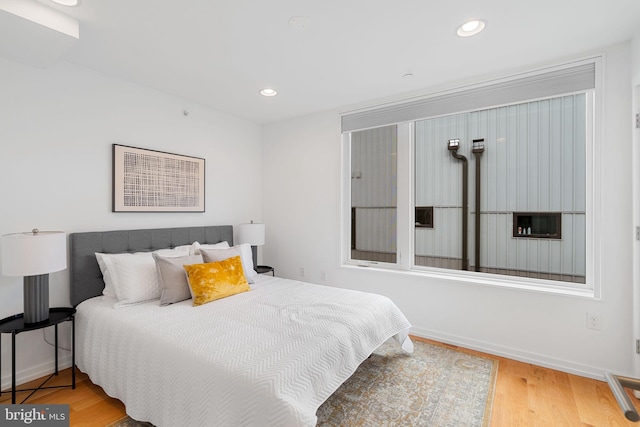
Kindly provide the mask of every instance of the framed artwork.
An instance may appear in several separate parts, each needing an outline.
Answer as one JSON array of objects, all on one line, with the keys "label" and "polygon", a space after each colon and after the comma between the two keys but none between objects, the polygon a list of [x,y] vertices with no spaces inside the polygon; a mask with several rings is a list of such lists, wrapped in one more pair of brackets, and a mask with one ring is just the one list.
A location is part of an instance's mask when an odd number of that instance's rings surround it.
[{"label": "framed artwork", "polygon": [[205,212],[205,207],[205,163],[205,159],[157,151],[113,144],[113,212]]}]

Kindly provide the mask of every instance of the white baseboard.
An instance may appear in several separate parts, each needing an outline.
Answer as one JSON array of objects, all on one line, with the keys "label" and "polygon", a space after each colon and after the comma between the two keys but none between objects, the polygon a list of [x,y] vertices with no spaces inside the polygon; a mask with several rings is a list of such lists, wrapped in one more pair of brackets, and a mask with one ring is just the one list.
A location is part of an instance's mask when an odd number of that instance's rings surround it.
[{"label": "white baseboard", "polygon": [[544,367],[580,376],[604,381],[604,375],[606,371],[595,367],[560,359],[553,358],[540,354],[522,351],[517,349],[493,344],[486,342],[448,334],[443,334],[439,332],[422,328],[414,328],[411,328],[411,334],[420,337],[425,338],[482,352]]},{"label": "white baseboard", "polygon": [[[414,327],[410,330],[412,335],[466,348],[527,363],[598,380],[604,380],[605,371],[595,367],[555,358],[551,358],[541,354],[522,351],[511,347],[501,346],[478,340],[442,333],[432,330]],[[50,361],[36,366],[21,370],[16,372],[16,384],[21,384],[52,374],[55,368],[54,361]],[[71,354],[64,354],[59,359],[59,370],[65,369],[71,366]],[[0,386],[3,391],[10,390],[11,384],[11,377],[10,373],[2,377],[0,382]],[[6,367],[6,362],[2,364]]]},{"label": "white baseboard", "polygon": [[[19,385],[54,373],[55,371],[55,359],[48,362],[32,367],[16,371],[16,380],[17,388],[20,389]],[[9,367],[9,373],[1,378],[0,383],[0,388],[3,392],[4,395],[6,391],[11,391],[11,379],[10,360],[8,365],[5,360],[3,363],[4,368]],[[71,367],[72,363],[72,359],[71,354],[60,354],[58,361],[58,371]]]}]

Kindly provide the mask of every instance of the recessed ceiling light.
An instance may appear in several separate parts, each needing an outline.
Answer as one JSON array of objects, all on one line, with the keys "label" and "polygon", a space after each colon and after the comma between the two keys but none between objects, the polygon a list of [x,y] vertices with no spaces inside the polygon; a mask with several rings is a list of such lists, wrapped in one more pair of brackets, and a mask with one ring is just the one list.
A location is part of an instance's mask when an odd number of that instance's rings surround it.
[{"label": "recessed ceiling light", "polygon": [[269,88],[265,88],[259,91],[260,94],[266,97],[272,97],[277,95],[278,93],[275,89]]},{"label": "recessed ceiling light", "polygon": [[51,0],[52,2],[65,6],[76,6],[79,4],[79,0]]},{"label": "recessed ceiling light", "polygon": [[468,37],[473,36],[481,32],[485,29],[486,25],[486,21],[481,19],[474,19],[467,22],[458,27],[457,31],[457,35],[461,37]]}]

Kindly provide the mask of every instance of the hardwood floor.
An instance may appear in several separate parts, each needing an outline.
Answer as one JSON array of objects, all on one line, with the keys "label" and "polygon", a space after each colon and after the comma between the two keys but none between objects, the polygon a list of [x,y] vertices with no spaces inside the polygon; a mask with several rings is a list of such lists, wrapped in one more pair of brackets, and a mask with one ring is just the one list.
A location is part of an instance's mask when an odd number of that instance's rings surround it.
[{"label": "hardwood floor", "polygon": [[[526,363],[451,346],[445,346],[498,360],[499,366],[492,411],[491,427],[503,427],[528,426],[532,427],[565,426],[603,427],[608,426],[640,426],[640,424],[626,420],[606,382],[586,378]],[[636,408],[640,412],[640,401],[634,397],[631,391],[627,391]]]},{"label": "hardwood floor", "polygon": [[[640,426],[625,419],[606,383],[504,358],[489,355],[427,340],[423,340],[431,343],[499,360],[499,367],[492,410],[491,427],[503,427],[528,426],[535,427],[558,426]],[[39,404],[51,404],[62,403],[70,405],[70,414],[71,426],[104,426],[125,416],[125,407],[119,400],[108,397],[101,388],[91,383],[86,375],[77,371],[76,388],[50,389],[40,391],[30,398],[26,403]],[[66,369],[50,381],[51,385],[69,384],[71,380],[71,369]],[[3,392],[0,398],[0,404],[7,404],[11,402],[11,394]],[[42,380],[38,380],[20,386],[24,388],[37,386]],[[19,393],[16,400],[21,401],[29,393]],[[632,397],[636,406],[640,411],[640,402]]]}]

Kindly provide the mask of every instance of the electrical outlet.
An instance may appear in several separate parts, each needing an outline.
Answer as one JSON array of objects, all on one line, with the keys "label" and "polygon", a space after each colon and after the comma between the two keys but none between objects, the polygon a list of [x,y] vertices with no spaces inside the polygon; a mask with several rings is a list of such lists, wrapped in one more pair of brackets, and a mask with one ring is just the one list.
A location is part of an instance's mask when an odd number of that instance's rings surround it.
[{"label": "electrical outlet", "polygon": [[586,317],[587,321],[586,326],[588,329],[599,330],[601,329],[601,320],[600,315],[595,313],[587,312]]},{"label": "electrical outlet", "polygon": [[299,272],[300,277],[304,278],[305,276],[305,271],[304,267],[300,267]]},{"label": "electrical outlet", "polygon": [[321,270],[320,273],[320,280],[322,281],[326,281],[327,277],[326,279],[326,272],[323,270]]}]

